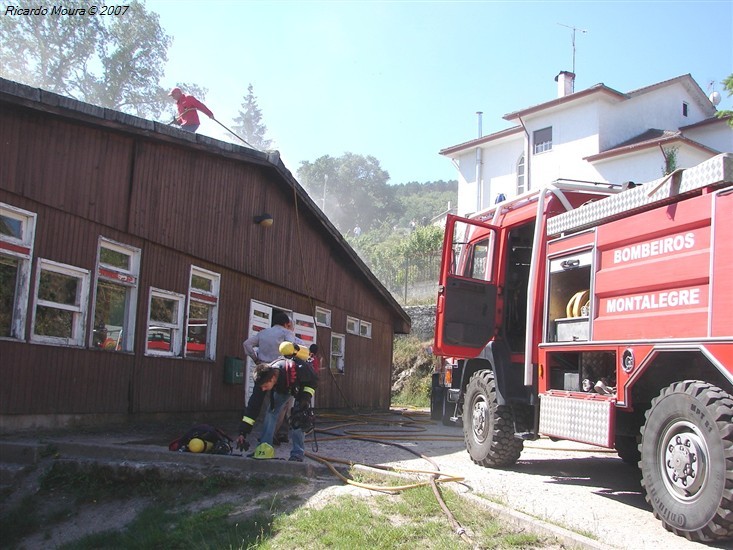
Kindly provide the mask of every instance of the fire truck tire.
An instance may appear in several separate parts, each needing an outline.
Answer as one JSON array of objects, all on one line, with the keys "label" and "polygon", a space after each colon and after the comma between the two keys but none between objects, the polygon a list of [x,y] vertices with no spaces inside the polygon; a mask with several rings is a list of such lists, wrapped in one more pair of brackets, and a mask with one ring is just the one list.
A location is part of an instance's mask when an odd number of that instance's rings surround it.
[{"label": "fire truck tire", "polygon": [[733,409],[733,397],[718,387],[705,382],[688,380],[670,385],[653,399],[642,430],[641,466],[642,482],[647,502],[652,506],[655,517],[663,522],[666,529],[691,540],[706,542],[733,538]]},{"label": "fire truck tire", "polygon": [[636,436],[630,436],[616,435],[615,440],[615,447],[618,455],[625,463],[637,466],[641,458],[641,454],[639,448],[639,442]]},{"label": "fire truck tire", "polygon": [[473,462],[484,467],[497,467],[511,465],[517,462],[523,448],[523,441],[514,437],[514,425],[511,407],[498,405],[494,373],[488,370],[483,370],[475,373],[470,379],[465,394],[463,413],[463,430],[467,450]]}]

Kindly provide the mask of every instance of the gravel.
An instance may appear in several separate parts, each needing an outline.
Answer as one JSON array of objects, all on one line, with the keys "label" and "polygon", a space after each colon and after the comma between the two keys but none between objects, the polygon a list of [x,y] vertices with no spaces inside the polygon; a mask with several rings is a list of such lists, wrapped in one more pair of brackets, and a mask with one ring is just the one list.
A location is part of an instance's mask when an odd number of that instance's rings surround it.
[{"label": "gravel", "polygon": [[[464,478],[461,484],[450,483],[466,494],[479,497],[486,502],[498,504],[501,509],[518,511],[527,521],[558,526],[598,542],[595,548],[692,550],[706,548],[733,548],[731,543],[716,546],[692,542],[665,530],[661,522],[654,518],[651,508],[646,502],[640,484],[640,474],[637,468],[624,463],[613,450],[565,441],[554,442],[546,438],[526,443],[520,459],[513,467],[501,469],[487,469],[473,463],[465,449],[461,428],[447,427],[433,422],[419,425],[426,427],[424,432],[416,431],[402,440],[403,435],[385,431],[378,433],[364,432],[364,437],[385,437],[385,442],[377,443],[319,437],[318,454],[365,464],[382,464],[409,469],[434,469],[429,461],[412,455],[407,449],[430,458],[443,473]],[[391,436],[402,448],[387,444]],[[348,428],[350,432],[361,433],[361,427]]]}]

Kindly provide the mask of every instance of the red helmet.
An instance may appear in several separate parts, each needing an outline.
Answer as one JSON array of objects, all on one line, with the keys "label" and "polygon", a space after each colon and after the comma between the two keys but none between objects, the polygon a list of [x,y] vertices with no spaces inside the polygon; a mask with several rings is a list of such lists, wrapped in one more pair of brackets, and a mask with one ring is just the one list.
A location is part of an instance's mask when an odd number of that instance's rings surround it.
[{"label": "red helmet", "polygon": [[183,93],[179,87],[174,87],[169,93],[168,95],[174,97],[178,96],[179,95]]}]

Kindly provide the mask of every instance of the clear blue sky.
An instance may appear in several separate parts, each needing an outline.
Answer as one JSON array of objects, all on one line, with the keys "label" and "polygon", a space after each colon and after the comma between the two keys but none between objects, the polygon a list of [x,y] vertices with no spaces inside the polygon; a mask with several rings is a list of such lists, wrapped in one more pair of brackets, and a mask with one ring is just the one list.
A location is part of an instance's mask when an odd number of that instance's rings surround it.
[{"label": "clear blue sky", "polygon": [[[572,27],[576,27],[575,44],[576,92],[601,82],[622,93],[689,73],[707,93],[710,83],[724,96],[719,108],[731,110],[733,102],[719,83],[733,71],[733,0],[705,1],[460,1],[194,1],[147,0],[146,7],[159,14],[164,30],[173,37],[164,83],[194,82],[209,89],[205,101],[219,121],[230,128],[251,82],[268,132],[287,167],[295,174],[302,160],[312,161],[323,155],[339,156],[345,152],[374,156],[391,176],[390,183],[455,179],[457,174],[450,161],[437,153],[441,149],[478,136],[477,110],[483,112],[483,135],[509,127],[505,114],[554,99],[557,87],[554,77],[562,70],[573,70]],[[200,133],[223,139],[227,132],[204,116]]]}]

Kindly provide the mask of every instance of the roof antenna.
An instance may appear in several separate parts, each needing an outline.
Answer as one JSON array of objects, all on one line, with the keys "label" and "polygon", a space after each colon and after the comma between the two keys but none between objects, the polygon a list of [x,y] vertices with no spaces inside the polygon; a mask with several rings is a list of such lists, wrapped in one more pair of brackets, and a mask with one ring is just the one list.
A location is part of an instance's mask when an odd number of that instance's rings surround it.
[{"label": "roof antenna", "polygon": [[580,31],[582,33],[587,33],[587,30],[580,29],[573,26],[570,26],[558,23],[558,25],[568,28],[572,30],[572,73],[575,74],[575,60],[576,54],[575,39],[576,31]]}]

